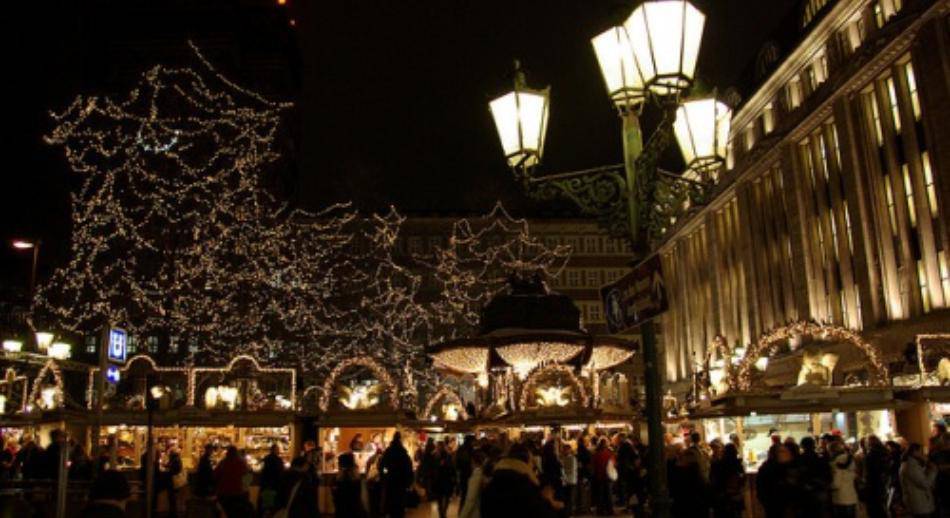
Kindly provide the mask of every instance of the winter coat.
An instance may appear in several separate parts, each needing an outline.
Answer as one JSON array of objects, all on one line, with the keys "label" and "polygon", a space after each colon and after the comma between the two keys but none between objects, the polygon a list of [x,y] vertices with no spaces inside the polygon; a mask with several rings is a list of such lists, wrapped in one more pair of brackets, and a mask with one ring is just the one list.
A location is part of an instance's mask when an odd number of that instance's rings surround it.
[{"label": "winter coat", "polygon": [[263,466],[261,471],[259,484],[262,489],[275,489],[279,487],[280,481],[284,471],[284,460],[278,455],[270,452],[263,460]]},{"label": "winter coat", "polygon": [[[317,504],[315,486],[315,481],[310,472],[293,469],[284,471],[278,492],[277,505],[279,509],[287,509],[289,518],[308,518],[316,515],[317,509]],[[294,486],[298,486],[295,493]],[[293,501],[289,500],[293,494]]]},{"label": "winter coat", "polygon": [[482,487],[485,481],[485,477],[483,476],[482,467],[475,467],[472,473],[468,480],[468,487],[465,500],[463,506],[458,515],[458,518],[480,518],[480,506]]},{"label": "winter coat", "polygon": [[935,511],[934,490],[937,471],[933,465],[925,467],[917,458],[909,458],[901,464],[899,472],[904,504],[908,511],[912,514],[930,514]]},{"label": "winter coat", "polygon": [[437,460],[437,464],[435,472],[435,477],[432,487],[434,494],[441,496],[449,496],[453,494],[456,483],[456,470],[453,462],[451,456],[446,453]]},{"label": "winter coat", "polygon": [[503,458],[495,466],[491,480],[482,492],[480,514],[485,517],[500,518],[552,518],[556,516],[556,512],[542,495],[539,483],[532,469],[527,463],[511,458]]},{"label": "winter coat", "polygon": [[836,456],[830,464],[832,472],[831,495],[833,505],[845,506],[856,505],[858,502],[858,496],[855,484],[857,473],[856,464],[853,457],[848,452],[843,452]]},{"label": "winter coat", "polygon": [[214,471],[215,485],[215,493],[220,498],[224,498],[242,495],[246,493],[246,489],[244,485],[244,478],[249,472],[247,464],[239,457],[226,457],[219,462]]},{"label": "winter coat", "polygon": [[600,481],[604,481],[609,479],[607,466],[612,461],[616,462],[614,455],[608,447],[604,449],[598,449],[594,454],[592,463],[593,479]]}]

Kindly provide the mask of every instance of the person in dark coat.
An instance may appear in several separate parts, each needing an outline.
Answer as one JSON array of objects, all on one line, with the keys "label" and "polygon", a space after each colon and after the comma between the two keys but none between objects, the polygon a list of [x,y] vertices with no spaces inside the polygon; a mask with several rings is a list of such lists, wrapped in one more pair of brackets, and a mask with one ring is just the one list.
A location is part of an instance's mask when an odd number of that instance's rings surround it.
[{"label": "person in dark coat", "polygon": [[413,471],[412,462],[405,448],[401,442],[401,434],[396,431],[380,462],[384,492],[384,511],[392,518],[401,518],[405,517],[406,499],[406,494],[413,482]]},{"label": "person in dark coat", "polygon": [[318,515],[315,485],[315,481],[309,461],[306,456],[297,456],[292,461],[291,468],[283,473],[278,493],[277,509],[287,509],[287,518],[309,518]]},{"label": "person in dark coat", "polygon": [[863,488],[862,495],[868,518],[887,518],[887,496],[891,473],[890,456],[880,439],[874,435],[870,435],[866,438],[867,450],[863,464]]},{"label": "person in dark coat", "polygon": [[208,498],[213,496],[215,484],[214,473],[214,467],[211,459],[214,450],[214,446],[210,444],[205,445],[203,453],[199,459],[195,476],[195,496],[202,498]]},{"label": "person in dark coat", "polygon": [[49,436],[50,442],[43,455],[42,459],[42,470],[40,474],[40,478],[52,480],[57,480],[62,460],[60,456],[63,449],[67,447],[65,443],[65,435],[63,431],[58,429],[50,430]]},{"label": "person in dark coat", "polygon": [[674,518],[682,518],[705,517],[709,515],[709,492],[707,484],[703,475],[698,452],[691,448],[681,452],[674,467],[668,475],[670,491],[670,495],[672,499],[671,514]]},{"label": "person in dark coat", "polygon": [[463,508],[468,488],[468,483],[473,471],[472,455],[474,450],[474,445],[475,437],[472,435],[466,435],[462,444],[455,455],[455,465],[458,472],[458,480],[460,499],[459,508]]},{"label": "person in dark coat", "polygon": [[351,451],[339,454],[338,461],[339,472],[334,484],[333,493],[335,516],[339,518],[365,518],[367,514],[361,500],[361,478],[356,465],[354,455]]},{"label": "person in dark coat", "polygon": [[269,453],[262,459],[262,466],[259,483],[260,488],[258,508],[261,514],[274,510],[277,504],[276,500],[284,470],[284,462],[279,453],[279,447],[275,442],[271,447]]},{"label": "person in dark coat", "polygon": [[797,470],[794,464],[791,452],[783,444],[779,443],[770,447],[767,460],[761,466],[757,474],[756,482],[757,496],[765,511],[766,518],[791,518],[795,516],[794,502],[798,491]]},{"label": "person in dark coat", "polygon": [[636,474],[637,455],[633,445],[626,436],[626,434],[620,434],[617,450],[617,464],[616,468],[619,476],[617,486],[619,505],[625,509],[628,508],[631,497],[634,493],[635,483],[634,478]]},{"label": "person in dark coat", "polygon": [[543,491],[531,465],[531,456],[527,447],[522,444],[513,444],[506,457],[501,459],[494,465],[490,481],[482,491],[480,513],[481,517],[504,518],[553,518],[557,516],[559,503],[553,498],[553,492],[549,487]]},{"label": "person in dark coat", "polygon": [[130,488],[127,478],[121,473],[115,470],[103,470],[94,482],[90,494],[88,503],[81,513],[81,518],[126,518],[125,508],[127,501],[130,497]]},{"label": "person in dark coat", "polygon": [[19,471],[23,480],[28,480],[40,478],[41,468],[44,453],[43,449],[32,440],[28,440],[16,454],[14,460],[14,471]]},{"label": "person in dark coat", "polygon": [[744,507],[744,501],[745,471],[735,444],[729,443],[724,446],[722,457],[712,461],[710,473],[711,484],[714,497],[714,518],[741,518]]},{"label": "person in dark coat", "polygon": [[417,451],[418,471],[416,474],[416,479],[418,483],[425,491],[427,497],[431,498],[432,494],[432,484],[433,484],[437,467],[436,452],[436,447],[434,439],[429,437],[421,451]]},{"label": "person in dark coat", "polygon": [[237,518],[253,515],[253,508],[248,498],[248,492],[245,483],[245,478],[250,472],[246,462],[240,455],[236,447],[232,445],[227,448],[225,456],[214,469],[215,493],[221,506],[230,518]]},{"label": "person in dark coat", "polygon": [[801,476],[800,497],[798,504],[800,516],[810,518],[819,518],[826,515],[831,505],[830,494],[832,475],[830,463],[817,454],[815,440],[811,437],[805,437],[800,440],[801,452],[797,460]]},{"label": "person in dark coat", "polygon": [[540,483],[544,486],[549,486],[554,490],[554,494],[560,498],[563,491],[563,466],[559,458],[558,453],[557,441],[553,438],[549,438],[542,447],[541,458],[541,468]]},{"label": "person in dark coat", "polygon": [[448,507],[456,485],[456,469],[451,456],[444,443],[440,441],[437,445],[436,454],[436,464],[435,477],[432,484],[433,494],[437,501],[437,505],[439,514],[439,518],[447,518]]},{"label": "person in dark coat", "polygon": [[586,513],[590,511],[591,495],[592,471],[592,453],[589,446],[589,439],[585,431],[578,439],[576,457],[577,461],[578,479],[578,500],[577,505],[579,513]]},{"label": "person in dark coat", "polygon": [[91,459],[86,455],[82,445],[77,443],[71,449],[69,457],[70,464],[68,470],[68,476],[69,480],[76,480],[87,481],[92,479],[93,469]]}]

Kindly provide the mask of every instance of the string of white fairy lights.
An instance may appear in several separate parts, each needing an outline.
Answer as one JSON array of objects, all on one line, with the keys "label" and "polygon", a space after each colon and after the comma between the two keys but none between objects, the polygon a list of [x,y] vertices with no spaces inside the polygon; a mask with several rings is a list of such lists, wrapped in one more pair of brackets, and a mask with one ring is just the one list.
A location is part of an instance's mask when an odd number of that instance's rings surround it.
[{"label": "string of white fairy lights", "polygon": [[559,274],[570,256],[569,246],[548,247],[530,232],[526,221],[513,218],[498,204],[487,216],[457,221],[446,244],[419,256],[400,252],[405,219],[393,208],[388,214],[361,216],[347,204],[336,204],[313,214],[287,206],[265,189],[268,166],[279,158],[275,148],[280,121],[291,104],[274,102],[235,84],[216,71],[194,45],[198,68],[151,67],[125,97],[79,96],[63,112],[51,114],[56,126],[45,140],[62,148],[70,168],[83,179],[72,197],[70,260],[36,291],[33,314],[64,330],[85,333],[108,323],[122,325],[134,336],[166,333],[206,364],[218,364],[240,353],[298,367],[310,378],[321,379],[346,358],[370,357],[394,373],[406,368],[423,383],[435,387],[439,382],[425,364],[423,345],[473,331],[482,305],[502,290],[511,271],[536,272],[549,279]]}]

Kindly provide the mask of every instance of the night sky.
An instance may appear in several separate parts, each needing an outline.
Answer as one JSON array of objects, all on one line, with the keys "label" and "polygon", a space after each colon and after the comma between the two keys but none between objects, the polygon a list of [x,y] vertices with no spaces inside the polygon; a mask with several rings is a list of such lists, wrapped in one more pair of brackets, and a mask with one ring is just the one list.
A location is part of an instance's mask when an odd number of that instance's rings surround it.
[{"label": "night sky", "polygon": [[[392,203],[408,214],[485,212],[498,198],[518,213],[529,215],[551,210],[528,203],[506,167],[486,102],[509,89],[513,58],[521,58],[531,86],[552,86],[551,115],[543,174],[621,162],[620,123],[606,94],[589,39],[622,19],[636,3],[611,0],[489,0],[415,1],[349,0],[334,2],[291,0],[292,6],[243,7],[249,0],[169,0],[169,5],[190,4],[198,17],[213,20],[213,25],[193,22],[190,16],[142,16],[109,7],[143,2],[56,0],[18,3],[5,37],[12,56],[5,78],[15,97],[8,97],[8,131],[0,235],[5,242],[0,253],[0,288],[26,284],[29,266],[28,254],[14,255],[7,244],[15,236],[40,236],[46,244],[42,269],[65,257],[68,234],[68,190],[75,181],[56,149],[43,145],[41,137],[51,127],[45,111],[62,108],[78,92],[97,92],[107,84],[114,89],[117,77],[132,76],[153,64],[116,57],[115,48],[135,37],[166,43],[192,37],[200,42],[210,30],[244,34],[244,45],[286,55],[295,79],[291,95],[299,106],[292,131],[299,135],[293,196],[294,202],[313,207],[348,199],[364,210],[380,210]],[[796,0],[694,0],[707,17],[698,73],[705,83],[724,89],[739,83],[762,44],[795,9]],[[247,22],[281,24],[280,31],[253,32]],[[270,77],[253,77],[254,82],[266,85]],[[214,14],[224,4],[228,16]],[[675,169],[676,152],[667,159]]]}]

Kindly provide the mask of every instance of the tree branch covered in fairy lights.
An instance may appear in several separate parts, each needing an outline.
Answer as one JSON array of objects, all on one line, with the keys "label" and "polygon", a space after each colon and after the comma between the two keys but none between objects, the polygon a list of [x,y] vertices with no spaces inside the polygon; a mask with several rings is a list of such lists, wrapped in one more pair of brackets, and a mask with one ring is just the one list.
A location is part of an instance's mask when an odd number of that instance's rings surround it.
[{"label": "tree branch covered in fairy lights", "polygon": [[499,204],[484,217],[456,222],[445,244],[421,256],[402,252],[404,218],[394,208],[388,214],[361,216],[344,203],[313,213],[291,208],[267,190],[266,177],[276,159],[275,138],[288,104],[271,102],[219,75],[195,47],[196,68],[152,67],[125,97],[80,96],[61,113],[51,115],[56,125],[46,141],[63,149],[70,168],[81,177],[81,185],[72,195],[71,259],[37,290],[32,317],[61,330],[90,335],[105,325],[124,326],[133,336],[162,335],[204,361],[223,360],[248,353],[269,362],[300,366],[305,376],[318,379],[348,357],[370,356],[394,373],[405,373],[435,382],[425,365],[424,344],[471,332],[482,306],[505,287],[510,272],[528,272],[556,276],[569,258],[569,247],[547,247],[529,233],[527,222],[510,217]]}]

